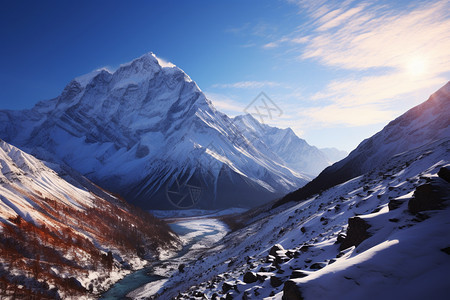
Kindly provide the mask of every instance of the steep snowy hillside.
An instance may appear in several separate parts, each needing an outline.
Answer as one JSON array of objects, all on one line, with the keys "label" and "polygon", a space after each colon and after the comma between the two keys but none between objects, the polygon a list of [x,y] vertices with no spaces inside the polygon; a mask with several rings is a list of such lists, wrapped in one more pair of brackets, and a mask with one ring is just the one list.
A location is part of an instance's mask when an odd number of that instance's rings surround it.
[{"label": "steep snowy hillside", "polygon": [[[319,191],[300,202],[270,203],[232,218],[223,219],[235,230],[220,242],[184,267],[182,272],[167,272],[162,268],[155,271],[160,274],[171,276],[169,281],[151,283],[129,294],[138,300],[147,297],[186,299],[198,298],[219,299],[282,299],[286,300],[315,299],[418,299],[429,297],[445,300],[450,293],[450,287],[447,281],[450,275],[450,180],[449,83],[420,105],[388,124],[383,130],[361,144],[349,157],[327,169],[319,177],[340,166],[346,166],[346,170],[329,174],[339,176],[336,184],[329,188],[323,185]],[[345,180],[344,175],[352,178]]]},{"label": "steep snowy hillside", "polygon": [[305,199],[321,191],[360,175],[373,169],[389,160],[392,156],[421,146],[438,139],[447,138],[450,136],[450,81],[435,93],[425,102],[411,109],[401,116],[391,122],[381,131],[372,137],[365,140],[353,151],[344,159],[327,168],[317,177],[305,186],[283,198],[279,203],[284,203],[288,201]]},{"label": "steep snowy hillside", "polygon": [[395,156],[371,171],[299,203],[290,202],[274,209],[269,205],[239,216],[234,222],[240,222],[242,228],[228,235],[219,243],[179,271],[167,272],[163,267],[155,271],[170,276],[170,280],[156,281],[128,294],[136,299],[171,299],[280,299],[289,300],[312,299],[421,299],[430,297],[434,299],[446,299],[450,293],[448,282],[450,270],[450,139],[448,137]]},{"label": "steep snowy hillside", "polygon": [[[99,189],[89,190],[77,187],[59,177],[57,173],[46,166],[43,162],[0,140],[0,297],[20,299],[55,299],[72,297],[91,298],[105,290],[116,281],[132,270],[145,266],[146,258],[157,258],[165,253],[174,252],[179,246],[179,242],[167,225],[150,215]],[[86,179],[77,185],[88,185]],[[71,177],[72,182],[78,182],[78,179]],[[97,195],[108,195],[103,198]]]},{"label": "steep snowy hillside", "polygon": [[253,206],[278,197],[305,184],[310,178],[289,168],[285,161],[265,147],[258,147],[250,143],[227,116],[217,111],[194,82],[180,69],[170,64],[162,63],[154,54],[149,53],[129,63],[122,65],[115,71],[99,70],[72,80],[58,98],[38,103],[33,109],[24,111],[0,111],[0,136],[9,143],[25,149],[39,158],[70,166],[101,186],[121,194],[127,199],[144,208],[165,208]]},{"label": "steep snowy hillside", "polygon": [[246,138],[254,143],[260,143],[259,148],[267,147],[266,151],[271,151],[276,155],[280,157],[290,168],[300,173],[304,173],[316,176],[325,168],[335,161],[330,161],[326,155],[316,147],[310,145],[304,140],[297,137],[291,128],[281,129],[263,124],[259,122],[249,114],[233,118],[233,123],[236,125]]}]

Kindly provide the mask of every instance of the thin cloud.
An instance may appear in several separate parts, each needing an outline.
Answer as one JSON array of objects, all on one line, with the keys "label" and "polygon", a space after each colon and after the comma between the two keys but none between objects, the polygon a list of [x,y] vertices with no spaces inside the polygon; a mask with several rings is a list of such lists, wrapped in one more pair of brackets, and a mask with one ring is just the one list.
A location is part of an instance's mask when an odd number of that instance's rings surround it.
[{"label": "thin cloud", "polygon": [[327,14],[329,17],[332,13],[336,12],[335,13],[336,16],[327,21],[316,30],[321,31],[323,31],[331,29],[336,27],[347,21],[350,18],[361,11],[362,10],[364,6],[362,4],[361,6],[353,8],[350,9],[344,12],[339,11],[341,10],[336,10]]},{"label": "thin cloud", "polygon": [[317,126],[328,127],[339,125],[348,126],[362,126],[383,123],[394,118],[397,114],[397,111],[388,110],[384,110],[380,107],[375,105],[351,106],[346,106],[338,104],[333,104],[328,106],[320,107],[306,108],[299,113],[299,116],[303,119],[309,121],[304,124],[305,127]]},{"label": "thin cloud", "polygon": [[268,43],[264,45],[263,44],[263,48],[275,48],[279,46],[279,43],[275,42],[270,42]]},{"label": "thin cloud", "polygon": [[[345,77],[338,77],[331,81],[321,90],[309,97],[316,102],[316,107],[310,107],[302,111],[301,116],[308,118],[308,124],[359,126],[389,121],[397,113],[401,112],[400,105],[404,105],[408,94],[422,95],[425,90],[436,89],[448,81],[448,73],[450,69],[450,7],[450,1],[424,2],[397,9],[368,1],[361,3],[352,1],[328,3],[321,1],[302,1],[295,1],[301,8],[301,12],[309,15],[310,21],[304,24],[302,32],[294,29],[284,46],[288,47],[294,43],[300,41],[294,50],[299,52],[298,59],[302,61],[309,60],[337,69],[346,70]],[[276,45],[280,46],[279,40],[275,40]]]},{"label": "thin cloud", "polygon": [[227,96],[222,94],[207,92],[205,92],[206,97],[211,101],[216,108],[220,111],[227,113],[227,115],[232,116],[240,115],[244,113],[245,106],[244,106]]},{"label": "thin cloud", "polygon": [[238,82],[225,84],[213,84],[212,87],[215,88],[227,88],[246,89],[258,89],[266,87],[275,87],[282,86],[282,84],[277,82],[269,81],[242,81]]},{"label": "thin cloud", "polygon": [[438,87],[447,80],[443,77],[428,77],[414,76],[410,74],[402,72],[395,73],[379,76],[369,76],[356,79],[342,79],[331,81],[324,90],[313,95],[311,99],[315,100],[330,99],[339,104],[346,105],[354,105],[381,104],[386,105],[395,100],[402,95],[416,92],[431,86]]},{"label": "thin cloud", "polygon": [[[358,70],[380,67],[402,68],[411,53],[427,55],[433,58],[430,62],[438,71],[449,70],[450,24],[449,16],[450,6],[448,1],[442,1],[434,4],[430,4],[407,12],[402,11],[397,13],[388,12],[386,8],[369,6],[364,9],[363,5],[345,10],[341,10],[341,14],[324,23],[319,20],[320,27],[313,33],[311,39],[300,56],[301,59],[315,59],[326,65]],[[347,20],[339,29],[333,31],[336,20]]]}]

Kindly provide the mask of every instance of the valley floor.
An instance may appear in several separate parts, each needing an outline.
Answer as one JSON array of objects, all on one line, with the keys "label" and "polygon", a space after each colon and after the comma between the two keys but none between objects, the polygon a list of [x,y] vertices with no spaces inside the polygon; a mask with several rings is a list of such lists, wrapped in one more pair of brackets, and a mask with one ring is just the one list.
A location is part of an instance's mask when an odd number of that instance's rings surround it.
[{"label": "valley floor", "polygon": [[149,297],[156,294],[162,290],[169,280],[171,275],[179,270],[180,266],[184,265],[197,258],[200,253],[210,248],[224,237],[229,231],[227,225],[220,221],[217,217],[233,213],[245,211],[242,209],[230,209],[218,211],[188,210],[178,211],[153,211],[152,213],[159,217],[164,217],[170,224],[171,229],[178,234],[183,244],[182,250],[173,256],[159,262],[151,264],[127,276],[117,283],[100,298],[105,300],[122,299],[128,295],[130,297],[142,298]]}]

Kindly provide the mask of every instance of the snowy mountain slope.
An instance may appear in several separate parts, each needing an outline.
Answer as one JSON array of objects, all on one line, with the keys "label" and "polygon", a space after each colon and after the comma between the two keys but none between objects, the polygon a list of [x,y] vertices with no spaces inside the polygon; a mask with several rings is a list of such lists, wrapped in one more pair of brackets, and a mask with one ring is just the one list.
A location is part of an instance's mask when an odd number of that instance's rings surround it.
[{"label": "snowy mountain slope", "polygon": [[[0,111],[0,134],[3,139],[26,150],[40,158],[71,167],[101,186],[118,193],[144,208],[173,208],[173,203],[180,207],[198,206],[209,207],[252,206],[276,198],[305,184],[310,178],[289,168],[286,162],[265,147],[261,148],[251,145],[228,117],[217,111],[194,82],[180,69],[170,64],[164,64],[151,52],[129,63],[122,65],[115,71],[99,70],[72,80],[57,98],[37,104],[33,109],[24,111]],[[172,197],[179,184],[184,191],[189,186],[188,192],[180,192],[180,199]],[[197,197],[192,197],[193,188]]]},{"label": "snowy mountain slope", "polygon": [[[450,138],[445,138],[395,156],[371,171],[299,203],[287,203],[274,209],[267,205],[257,216],[248,212],[235,221],[241,221],[244,227],[226,236],[221,242],[184,267],[184,273],[173,271],[168,282],[155,282],[131,294],[137,300],[145,297],[187,299],[206,297],[210,299],[228,298],[241,299],[397,299],[401,298],[418,299],[429,297],[445,299],[450,292],[447,280],[450,275],[450,197],[450,183],[436,175],[445,166],[450,167]],[[436,208],[427,208],[420,212],[413,212],[412,202],[418,201],[428,202],[437,195],[440,205]],[[417,191],[430,184],[448,192],[440,193],[433,192],[422,198]],[[164,274],[164,268],[155,271]]]},{"label": "snowy mountain slope", "polygon": [[[159,252],[176,251],[178,240],[166,224],[111,195],[101,198],[89,190],[75,186],[59,177],[57,173],[32,156],[0,140],[0,271],[1,297],[52,299],[71,297],[92,298],[132,270],[143,266],[146,262],[143,257],[157,257]],[[88,185],[86,179],[80,185]],[[104,190],[100,194],[108,194]],[[76,182],[76,178],[71,179]]]},{"label": "snowy mountain slope", "polygon": [[283,198],[279,203],[284,203],[288,201],[305,199],[323,190],[346,181],[369,171],[390,159],[394,155],[416,148],[435,140],[450,137],[450,82],[436,92],[425,102],[411,109],[396,119],[392,121],[382,130],[373,136],[365,140],[344,159],[327,168],[316,178],[305,186]]},{"label": "snowy mountain slope", "polygon": [[296,172],[309,174],[316,177],[321,171],[335,161],[331,161],[324,153],[317,148],[309,145],[306,141],[297,137],[291,128],[281,129],[263,124],[259,123],[251,114],[234,117],[233,122],[239,129],[247,139],[256,143],[260,141],[262,147],[266,146],[268,151],[272,151],[276,155]]}]

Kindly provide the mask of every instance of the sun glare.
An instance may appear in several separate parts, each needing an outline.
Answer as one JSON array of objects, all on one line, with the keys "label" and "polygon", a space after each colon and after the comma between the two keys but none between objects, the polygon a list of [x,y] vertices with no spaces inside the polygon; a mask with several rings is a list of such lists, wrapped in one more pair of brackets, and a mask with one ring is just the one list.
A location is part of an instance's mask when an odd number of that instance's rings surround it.
[{"label": "sun glare", "polygon": [[427,70],[428,64],[425,58],[419,57],[413,57],[407,62],[406,66],[406,70],[410,75],[415,76],[419,76],[424,74]]}]

